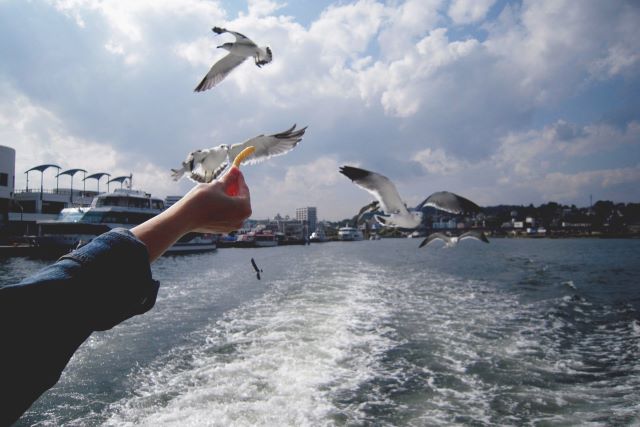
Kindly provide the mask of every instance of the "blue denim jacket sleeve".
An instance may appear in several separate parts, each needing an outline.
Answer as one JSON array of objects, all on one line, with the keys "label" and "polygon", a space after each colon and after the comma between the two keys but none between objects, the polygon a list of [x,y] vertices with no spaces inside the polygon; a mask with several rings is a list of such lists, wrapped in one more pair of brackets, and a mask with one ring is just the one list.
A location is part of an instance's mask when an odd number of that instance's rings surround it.
[{"label": "blue denim jacket sleeve", "polygon": [[0,288],[0,426],[8,425],[16,419],[46,390],[57,382],[62,371],[75,351],[93,331],[106,330],[133,316],[148,311],[155,304],[159,283],[152,278],[146,246],[127,230],[116,229],[99,236],[86,245],[59,259],[56,263],[15,285]]}]

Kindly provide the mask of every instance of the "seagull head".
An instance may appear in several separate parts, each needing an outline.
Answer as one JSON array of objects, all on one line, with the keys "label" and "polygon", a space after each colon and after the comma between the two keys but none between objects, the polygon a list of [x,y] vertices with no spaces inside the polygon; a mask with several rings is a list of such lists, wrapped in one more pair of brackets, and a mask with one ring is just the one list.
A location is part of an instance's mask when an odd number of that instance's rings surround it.
[{"label": "seagull head", "polygon": [[221,48],[226,50],[230,52],[234,44],[230,42],[228,42],[218,46],[217,47],[217,48]]}]

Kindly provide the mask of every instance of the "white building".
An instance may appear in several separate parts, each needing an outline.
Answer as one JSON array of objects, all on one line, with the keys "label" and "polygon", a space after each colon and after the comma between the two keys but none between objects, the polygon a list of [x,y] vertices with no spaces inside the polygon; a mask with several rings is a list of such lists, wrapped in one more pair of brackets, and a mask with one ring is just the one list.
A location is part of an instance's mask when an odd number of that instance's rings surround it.
[{"label": "white building", "polygon": [[306,207],[302,208],[296,208],[296,220],[302,221],[306,221],[308,228],[308,233],[310,234],[316,231],[317,221],[317,211],[316,207]]},{"label": "white building", "polygon": [[8,222],[8,215],[12,198],[13,198],[15,182],[15,150],[12,148],[4,146],[0,146],[0,227],[1,227]]}]

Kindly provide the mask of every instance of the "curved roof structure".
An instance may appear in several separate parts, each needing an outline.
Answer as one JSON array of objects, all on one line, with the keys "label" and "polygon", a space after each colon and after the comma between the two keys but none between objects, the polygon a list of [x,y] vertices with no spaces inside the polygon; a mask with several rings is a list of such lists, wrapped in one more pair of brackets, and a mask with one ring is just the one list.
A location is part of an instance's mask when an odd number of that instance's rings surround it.
[{"label": "curved roof structure", "polygon": [[51,167],[56,167],[59,171],[61,168],[60,166],[53,164],[44,164],[32,168],[24,172],[26,173],[36,170],[41,172],[41,173],[45,171],[47,169]]},{"label": "curved roof structure", "polygon": [[99,173],[95,173],[84,178],[83,179],[83,180],[92,179],[100,180],[103,176],[112,176],[108,173],[101,172]]},{"label": "curved roof structure", "polygon": [[118,182],[122,184],[126,179],[130,179],[130,176],[122,176],[114,178],[113,178],[108,181],[108,183],[114,182]]},{"label": "curved roof structure", "polygon": [[73,176],[78,172],[82,172],[86,173],[87,171],[83,169],[70,169],[63,172],[61,172],[56,176],[67,175]]}]

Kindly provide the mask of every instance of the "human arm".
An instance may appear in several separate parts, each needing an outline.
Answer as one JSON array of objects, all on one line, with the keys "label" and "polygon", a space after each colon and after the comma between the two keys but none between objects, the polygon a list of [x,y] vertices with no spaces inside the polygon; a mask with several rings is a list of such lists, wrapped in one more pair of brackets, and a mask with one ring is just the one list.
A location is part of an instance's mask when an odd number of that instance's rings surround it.
[{"label": "human arm", "polygon": [[[237,167],[232,167],[229,172],[220,179],[207,184],[198,184],[190,192],[164,212],[145,222],[133,228],[131,232],[146,245],[149,255],[149,262],[153,262],[183,235],[193,231],[219,233],[232,231],[241,227],[244,220],[250,216],[251,210],[249,190],[240,171]],[[229,193],[237,195],[229,197]]]},{"label": "human arm", "polygon": [[152,278],[146,247],[126,229],[116,229],[99,236],[86,245],[64,256],[55,263],[32,275],[18,284],[0,288],[0,426],[10,425],[45,391],[56,383],[66,365],[76,350],[93,331],[108,329],[135,315],[143,313],[152,308],[155,302],[159,283]]}]

